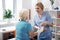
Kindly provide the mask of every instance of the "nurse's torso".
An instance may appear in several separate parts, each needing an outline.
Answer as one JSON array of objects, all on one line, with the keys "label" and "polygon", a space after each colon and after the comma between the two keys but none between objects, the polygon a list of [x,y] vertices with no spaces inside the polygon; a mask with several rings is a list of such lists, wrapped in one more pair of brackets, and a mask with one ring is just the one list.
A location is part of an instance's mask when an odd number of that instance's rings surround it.
[{"label": "nurse's torso", "polygon": [[[35,16],[35,24],[36,26],[40,26],[40,22],[41,23],[45,21],[47,21],[46,16],[47,18],[46,13],[47,12],[43,12],[42,16],[41,17],[37,16],[39,15]],[[48,25],[45,26],[45,27],[47,30],[41,33],[39,37],[42,38],[44,38],[51,37],[51,33],[50,29]]]}]

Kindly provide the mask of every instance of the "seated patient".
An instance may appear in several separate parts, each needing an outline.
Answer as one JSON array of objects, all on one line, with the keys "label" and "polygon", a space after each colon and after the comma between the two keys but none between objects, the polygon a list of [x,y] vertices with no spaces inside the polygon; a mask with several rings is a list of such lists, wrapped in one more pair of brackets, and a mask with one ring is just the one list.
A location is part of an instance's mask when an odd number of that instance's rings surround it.
[{"label": "seated patient", "polygon": [[32,38],[38,34],[38,32],[34,32],[33,33],[32,28],[31,24],[26,20],[29,20],[29,16],[28,13],[29,15],[28,9],[23,9],[25,10],[21,10],[19,14],[20,21],[16,24],[16,40],[30,40],[30,36]]}]

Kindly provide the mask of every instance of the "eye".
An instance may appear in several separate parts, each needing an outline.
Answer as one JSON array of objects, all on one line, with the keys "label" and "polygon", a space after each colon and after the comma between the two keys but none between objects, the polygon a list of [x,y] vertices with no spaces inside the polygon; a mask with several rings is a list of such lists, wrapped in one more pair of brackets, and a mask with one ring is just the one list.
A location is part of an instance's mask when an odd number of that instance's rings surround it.
[{"label": "eye", "polygon": [[40,8],[35,8],[38,9]]}]

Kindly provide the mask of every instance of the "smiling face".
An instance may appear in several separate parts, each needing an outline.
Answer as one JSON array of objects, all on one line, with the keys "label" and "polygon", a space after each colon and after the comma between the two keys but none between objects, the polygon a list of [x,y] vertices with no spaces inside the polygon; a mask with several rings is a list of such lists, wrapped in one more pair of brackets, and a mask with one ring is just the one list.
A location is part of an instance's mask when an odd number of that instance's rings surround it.
[{"label": "smiling face", "polygon": [[38,2],[35,6],[36,11],[38,14],[42,14],[44,7],[42,3],[40,2]]},{"label": "smiling face", "polygon": [[39,6],[35,6],[36,12],[39,13],[42,11],[43,11]]}]

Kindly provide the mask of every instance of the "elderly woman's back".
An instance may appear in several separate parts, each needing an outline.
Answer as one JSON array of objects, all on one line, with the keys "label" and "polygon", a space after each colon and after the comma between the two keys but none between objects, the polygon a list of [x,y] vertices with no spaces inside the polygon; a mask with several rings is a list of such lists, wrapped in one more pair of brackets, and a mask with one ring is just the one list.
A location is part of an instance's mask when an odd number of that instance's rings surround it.
[{"label": "elderly woman's back", "polygon": [[21,21],[17,23],[16,28],[16,32],[17,36],[16,34],[16,40],[29,40],[29,34],[28,34],[30,30],[31,32],[32,28],[30,24],[28,22],[21,20]]},{"label": "elderly woman's back", "polygon": [[37,32],[33,32],[32,29],[30,22],[29,24],[27,20],[29,20],[29,14],[28,16],[29,13],[27,9],[22,10],[19,14],[19,18],[20,20],[16,25],[16,40],[30,40],[29,37],[33,37],[32,38],[37,35]]}]

